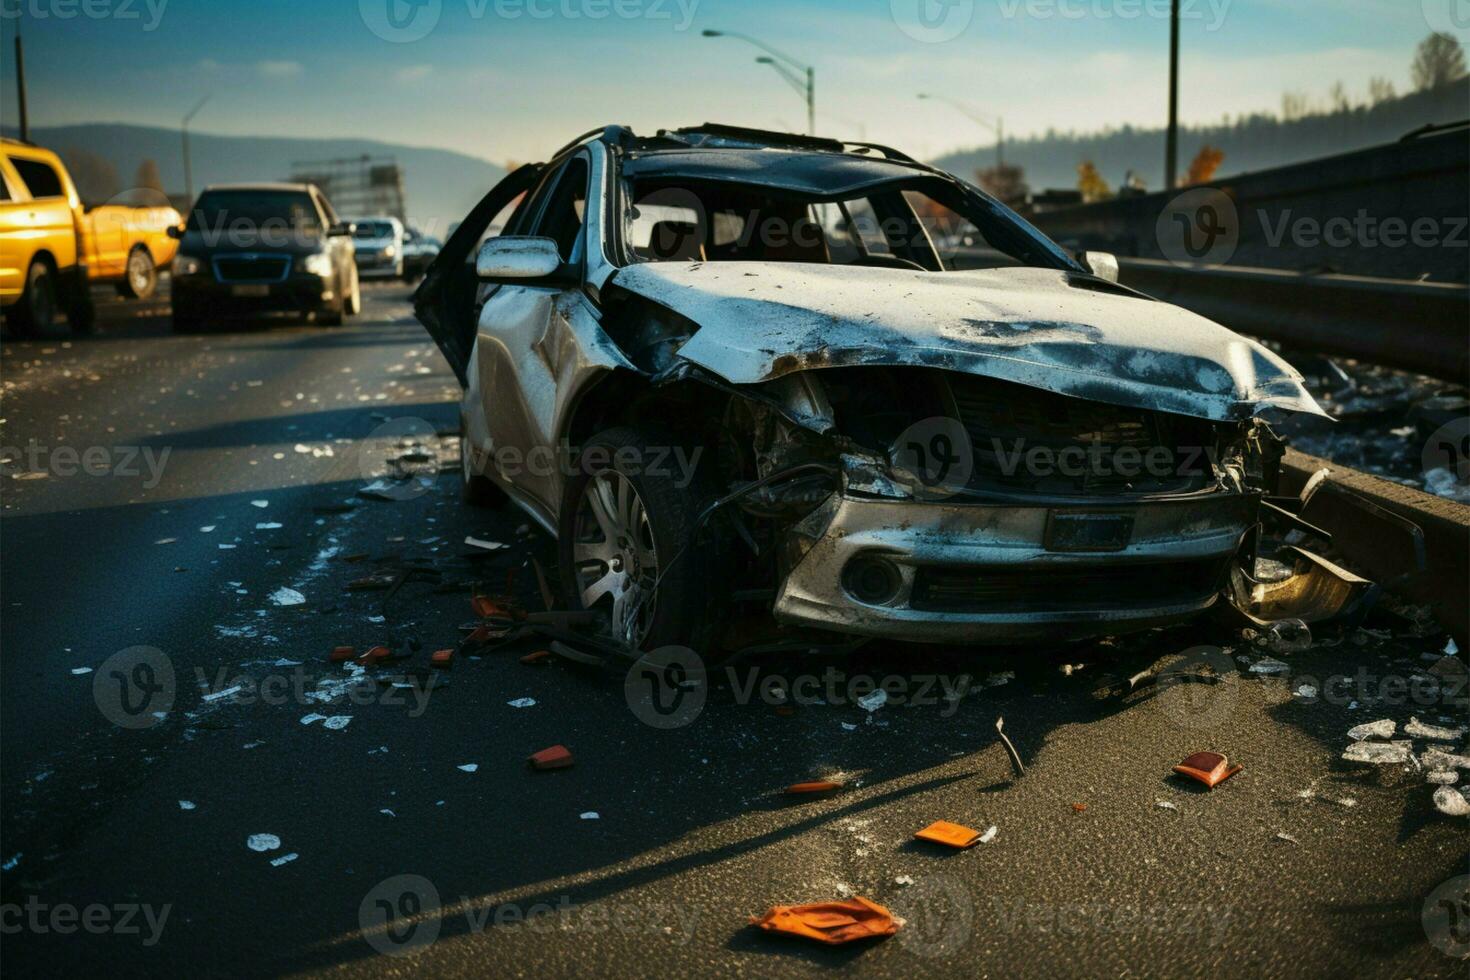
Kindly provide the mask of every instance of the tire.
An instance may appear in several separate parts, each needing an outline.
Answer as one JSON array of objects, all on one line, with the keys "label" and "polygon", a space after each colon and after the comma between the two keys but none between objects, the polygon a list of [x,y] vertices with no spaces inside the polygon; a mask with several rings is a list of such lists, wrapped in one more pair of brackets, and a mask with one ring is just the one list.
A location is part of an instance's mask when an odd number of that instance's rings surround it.
[{"label": "tire", "polygon": [[[608,429],[588,440],[566,486],[560,511],[559,560],[562,583],[570,608],[607,610],[609,634],[633,647],[647,650],[677,644],[714,659],[723,608],[721,585],[728,580],[718,536],[708,524],[696,540],[697,516],[715,495],[709,481],[697,467],[691,483],[683,485],[665,448],[683,445],[671,433],[649,426]],[[659,589],[651,601],[637,598],[657,580]],[[663,472],[642,472],[644,463]],[[600,517],[593,499],[603,500]],[[624,495],[629,488],[637,495],[634,501]]]},{"label": "tire", "polygon": [[346,314],[350,316],[356,316],[360,314],[362,309],[362,303],[359,277],[354,270],[351,274],[351,288],[347,295],[346,308]]},{"label": "tire", "polygon": [[158,279],[158,271],[152,255],[145,246],[137,245],[130,252],[127,259],[124,278],[117,286],[118,292],[125,297],[140,300],[149,298],[156,290]]},{"label": "tire", "polygon": [[332,327],[342,326],[345,319],[346,298],[344,297],[335,308],[319,312],[316,316],[316,322],[320,325]]},{"label": "tire", "polygon": [[28,268],[21,296],[9,313],[13,328],[20,337],[39,337],[48,331],[59,311],[57,288],[57,274],[48,261],[39,258],[33,260]]}]

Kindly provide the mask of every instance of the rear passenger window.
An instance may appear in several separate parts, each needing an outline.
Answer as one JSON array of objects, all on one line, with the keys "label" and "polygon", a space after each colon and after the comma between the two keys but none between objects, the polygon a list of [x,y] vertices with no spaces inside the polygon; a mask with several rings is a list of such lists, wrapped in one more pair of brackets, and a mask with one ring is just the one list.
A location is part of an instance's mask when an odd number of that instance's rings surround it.
[{"label": "rear passenger window", "polygon": [[13,199],[8,182],[4,175],[0,173],[0,202],[9,202]]},{"label": "rear passenger window", "polygon": [[43,162],[12,156],[11,161],[32,197],[37,199],[63,197],[64,193],[60,177],[54,168]]}]

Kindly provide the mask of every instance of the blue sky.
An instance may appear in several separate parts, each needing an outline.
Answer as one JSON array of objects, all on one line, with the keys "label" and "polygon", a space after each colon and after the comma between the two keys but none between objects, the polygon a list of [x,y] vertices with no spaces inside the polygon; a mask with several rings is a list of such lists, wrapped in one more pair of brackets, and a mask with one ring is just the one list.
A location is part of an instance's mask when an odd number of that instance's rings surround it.
[{"label": "blue sky", "polygon": [[[890,143],[923,157],[992,140],[955,109],[915,99],[918,91],[941,92],[1003,116],[1008,134],[1163,123],[1165,110],[1168,0],[398,0],[0,0],[5,13],[0,119],[15,121],[11,43],[18,9],[25,40],[32,125],[106,121],[176,126],[184,111],[206,93],[213,99],[193,124],[202,132],[299,136],[357,136],[460,150],[501,163],[540,157],[577,133],[612,121],[646,130],[711,120],[771,128],[803,128],[806,114],[801,100],[744,42],[700,37],[705,28],[747,32],[815,67],[820,132]],[[1467,12],[1468,0],[1185,0],[1181,116],[1194,123],[1279,106],[1283,91],[1301,91],[1321,100],[1339,79],[1357,99],[1373,75],[1385,76],[1405,92],[1414,48],[1434,25],[1452,23],[1445,11]]]}]

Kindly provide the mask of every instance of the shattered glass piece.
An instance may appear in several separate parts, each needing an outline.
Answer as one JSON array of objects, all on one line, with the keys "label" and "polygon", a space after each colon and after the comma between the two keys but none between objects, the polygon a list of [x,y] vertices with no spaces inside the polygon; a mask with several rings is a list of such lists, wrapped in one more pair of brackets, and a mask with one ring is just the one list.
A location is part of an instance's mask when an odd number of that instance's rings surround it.
[{"label": "shattered glass piece", "polygon": [[1390,719],[1379,720],[1355,726],[1348,731],[1348,737],[1356,741],[1361,741],[1371,738],[1386,740],[1391,739],[1396,729],[1396,723]]},{"label": "shattered glass piece", "polygon": [[1358,742],[1348,747],[1340,757],[1346,761],[1376,764],[1399,764],[1408,763],[1412,757],[1410,743],[1402,741],[1388,743],[1374,742]]},{"label": "shattered glass piece", "polygon": [[1435,749],[1424,752],[1419,761],[1425,769],[1432,770],[1463,769],[1470,770],[1470,756],[1451,753]]},{"label": "shattered glass piece", "polygon": [[270,601],[276,606],[290,606],[304,604],[306,600],[304,595],[297,590],[282,586],[270,595]]},{"label": "shattered glass piece", "polygon": [[1452,728],[1423,724],[1415,717],[1411,717],[1409,723],[1405,725],[1404,733],[1410,736],[1449,742],[1455,742],[1465,735],[1467,729],[1463,727]]},{"label": "shattered glass piece", "polygon": [[867,695],[857,699],[858,705],[870,713],[875,711],[882,707],[887,703],[888,697],[886,691],[880,688]]},{"label": "shattered glass piece", "polygon": [[1284,674],[1290,671],[1290,665],[1270,657],[1266,657],[1249,667],[1250,671],[1257,674],[1270,675]]},{"label": "shattered glass piece", "polygon": [[1442,813],[1449,816],[1460,817],[1470,816],[1470,801],[1461,789],[1453,786],[1441,786],[1435,790],[1433,801],[1436,808]]},{"label": "shattered glass piece", "polygon": [[252,834],[247,839],[247,845],[252,851],[262,852],[277,849],[281,846],[281,839],[275,834]]}]

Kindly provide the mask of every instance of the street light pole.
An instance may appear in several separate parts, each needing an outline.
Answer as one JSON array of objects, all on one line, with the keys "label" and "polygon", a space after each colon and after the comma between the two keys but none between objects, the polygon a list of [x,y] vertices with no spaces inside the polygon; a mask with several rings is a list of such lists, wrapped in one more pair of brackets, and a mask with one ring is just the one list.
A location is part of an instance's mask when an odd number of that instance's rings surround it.
[{"label": "street light pole", "polygon": [[16,31],[14,42],[18,109],[19,136],[22,141],[29,142],[28,112],[23,51],[19,17],[19,12],[17,12]]},{"label": "street light pole", "polygon": [[[776,68],[797,90],[799,94],[804,94],[807,107],[808,134],[815,136],[815,91],[814,68],[798,61],[757,39],[743,33],[706,29],[700,33],[706,38],[730,37],[744,41],[766,52],[770,57],[757,59],[758,63],[768,64]],[[795,79],[787,73],[795,74]]]},{"label": "street light pole", "polygon": [[188,127],[191,120],[209,100],[212,96],[207,94],[183,117],[181,128],[183,164],[186,189],[186,208],[192,208],[194,200],[192,178],[191,158]]},{"label": "street light pole", "polygon": [[1180,0],[1173,0],[1172,4],[1170,32],[1169,103],[1168,112],[1168,125],[1166,137],[1165,181],[1166,189],[1172,189],[1176,186],[1177,174],[1179,55],[1180,25]]},{"label": "street light pole", "polygon": [[994,132],[996,136],[996,150],[997,168],[1004,167],[1004,138],[1003,117],[997,116],[993,120],[967,104],[946,96],[928,93],[919,93],[918,98],[922,100],[931,100],[943,102],[960,112],[976,123]]}]

